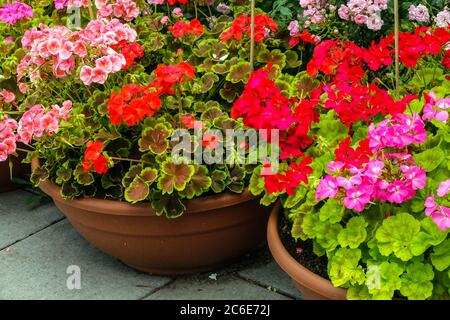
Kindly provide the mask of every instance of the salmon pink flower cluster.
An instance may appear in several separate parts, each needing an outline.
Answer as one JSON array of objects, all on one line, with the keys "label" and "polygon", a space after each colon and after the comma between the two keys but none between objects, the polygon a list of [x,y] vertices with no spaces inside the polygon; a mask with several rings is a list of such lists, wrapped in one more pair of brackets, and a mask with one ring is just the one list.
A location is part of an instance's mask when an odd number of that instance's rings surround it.
[{"label": "salmon pink flower cluster", "polygon": [[[441,230],[446,231],[450,228],[450,207],[448,206],[442,205],[437,202],[433,193],[425,201],[425,214],[431,217],[436,224]],[[448,196],[450,192],[450,179],[444,181],[439,184],[437,191],[438,196],[440,201],[447,199],[448,204]]]},{"label": "salmon pink flower cluster", "polygon": [[428,94],[424,93],[424,96],[426,103],[423,109],[423,114],[422,119],[430,121],[434,119],[442,123],[446,123],[449,117],[449,111],[446,110],[450,108],[450,98],[443,98],[437,99],[434,92],[430,91]]},{"label": "salmon pink flower cluster", "polygon": [[[234,20],[230,28],[226,30],[221,34],[220,39],[225,42],[231,39],[238,41],[241,40],[245,33],[249,38],[251,34],[251,17],[245,14],[241,14]],[[263,42],[270,34],[270,32],[274,32],[278,29],[278,25],[273,19],[268,16],[264,14],[255,14],[255,36],[254,38],[256,43]]]},{"label": "salmon pink flower cluster", "polygon": [[[56,77],[61,78],[73,73],[76,66],[76,58],[80,59],[80,65],[90,60],[94,66],[82,65],[80,72],[80,78],[84,84],[98,83],[103,84],[111,73],[119,72],[127,63],[127,59],[120,53],[113,49],[115,45],[134,42],[137,35],[135,30],[116,19],[110,21],[102,20],[95,20],[90,22],[85,29],[74,32],[63,26],[56,26],[51,28],[42,24],[38,28],[34,28],[30,31],[26,31],[22,40],[22,45],[26,52],[25,56],[17,67],[18,80],[27,75],[29,76],[32,82],[42,77],[40,69],[45,71],[50,70]],[[142,54],[133,54],[133,59]]]},{"label": "salmon pink flower cluster", "polygon": [[14,133],[18,126],[17,122],[13,119],[10,119],[8,116],[4,116],[0,123],[0,162],[7,160],[8,156],[12,154],[16,151],[16,137]]},{"label": "salmon pink flower cluster", "polygon": [[0,9],[0,20],[9,25],[14,25],[18,21],[23,19],[27,19],[33,17],[33,11],[32,7],[19,1],[12,3],[4,3]]},{"label": "salmon pink flower cluster", "polygon": [[131,0],[95,0],[95,5],[98,9],[97,14],[98,18],[104,18],[111,17],[122,18],[126,21],[131,21],[140,15],[140,11],[135,1]]},{"label": "salmon pink flower cluster", "polygon": [[72,108],[72,102],[68,100],[63,103],[62,108],[58,105],[53,105],[49,111],[46,111],[42,105],[35,105],[23,114],[18,124],[17,133],[17,140],[26,144],[29,144],[34,137],[38,138],[42,137],[44,133],[48,135],[53,135],[59,128],[61,120],[68,121]]},{"label": "salmon pink flower cluster", "polygon": [[84,8],[88,7],[89,3],[89,0],[54,0],[54,2],[55,8],[59,10],[67,7]]},{"label": "salmon pink flower cluster", "polygon": [[103,143],[99,141],[93,142],[95,141],[89,141],[86,146],[84,160],[82,163],[83,170],[86,172],[90,172],[92,168],[96,173],[101,174],[105,174],[108,170],[108,160],[102,153],[103,147]]}]

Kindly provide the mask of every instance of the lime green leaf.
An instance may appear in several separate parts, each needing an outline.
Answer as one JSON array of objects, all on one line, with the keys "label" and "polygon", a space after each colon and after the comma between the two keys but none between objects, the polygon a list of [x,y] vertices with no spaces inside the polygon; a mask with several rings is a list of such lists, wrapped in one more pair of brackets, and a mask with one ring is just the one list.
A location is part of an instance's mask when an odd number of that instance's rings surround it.
[{"label": "lime green leaf", "polygon": [[402,283],[400,291],[402,295],[406,296],[409,300],[424,300],[432,296],[433,290],[433,285],[432,281],[434,278],[434,274],[432,266],[429,264],[425,264],[421,262],[413,262],[408,264],[406,268],[406,273],[401,276]]},{"label": "lime green leaf", "polygon": [[206,166],[199,165],[195,165],[195,170],[193,175],[182,194],[186,196],[186,198],[191,199],[196,196],[200,196],[210,188],[212,180],[208,175],[208,170]]},{"label": "lime green leaf", "polygon": [[240,82],[245,83],[248,81],[250,74],[251,68],[250,63],[249,63],[245,61],[240,61],[240,62],[230,68],[230,73],[226,76],[226,80],[232,83],[236,83]]},{"label": "lime green leaf", "polygon": [[359,285],[357,286],[351,286],[347,291],[347,299],[350,300],[369,300],[371,299],[371,295],[369,294],[367,286],[363,285]]},{"label": "lime green leaf", "polygon": [[365,280],[365,276],[363,268],[359,264],[361,257],[361,251],[357,249],[340,248],[336,252],[329,260],[328,265],[328,273],[331,280],[334,286],[339,287],[347,287],[350,285],[359,285],[363,284]]},{"label": "lime green leaf", "polygon": [[434,249],[430,256],[431,258],[432,263],[434,266],[438,271],[442,271],[446,269],[450,266],[450,239],[446,239],[446,240],[434,248]]},{"label": "lime green leaf", "polygon": [[257,167],[254,171],[251,176],[249,185],[249,189],[252,194],[256,196],[256,195],[260,195],[264,190],[264,179],[260,176],[261,171],[261,167]]},{"label": "lime green leaf", "polygon": [[344,229],[339,233],[338,238],[339,245],[342,247],[349,247],[353,249],[358,248],[360,244],[366,240],[367,234],[366,228],[368,224],[362,216],[352,217],[348,222]]},{"label": "lime green leaf", "polygon": [[436,169],[441,163],[445,158],[445,154],[440,147],[436,147],[435,148],[426,150],[426,151],[414,155],[414,159],[417,165],[423,168],[426,172],[430,172]]},{"label": "lime green leaf", "polygon": [[404,272],[404,268],[398,264],[394,262],[389,262],[385,261],[378,266],[374,265],[369,265],[367,276],[366,286],[368,286],[369,292],[374,300],[387,300],[392,299],[396,290],[400,290],[402,282],[400,276]]},{"label": "lime green leaf", "polygon": [[438,226],[434,222],[431,217],[425,217],[421,222],[421,231],[417,234],[415,236],[412,241],[411,249],[414,256],[418,256],[424,253],[429,247],[438,245],[447,238],[447,232],[440,230]]},{"label": "lime green leaf", "polygon": [[378,247],[381,254],[385,256],[388,256],[393,253],[397,257],[404,261],[407,261],[413,257],[412,248],[412,241],[419,232],[420,230],[420,222],[408,213],[400,213],[385,220],[380,228],[376,231],[376,238],[378,242]]},{"label": "lime green leaf", "polygon": [[340,200],[332,198],[329,198],[321,208],[319,213],[319,217],[321,221],[328,221],[333,224],[341,221],[344,213],[345,212],[345,208],[342,204]]}]

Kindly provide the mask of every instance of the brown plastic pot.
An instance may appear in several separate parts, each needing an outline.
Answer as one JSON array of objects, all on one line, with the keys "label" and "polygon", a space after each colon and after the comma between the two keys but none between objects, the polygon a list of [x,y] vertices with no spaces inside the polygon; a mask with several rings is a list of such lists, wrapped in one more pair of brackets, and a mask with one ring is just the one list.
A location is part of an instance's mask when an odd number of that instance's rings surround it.
[{"label": "brown plastic pot", "polygon": [[12,161],[12,178],[26,178],[26,175],[30,173],[30,164],[22,164],[21,161],[26,157],[26,153],[22,152],[18,152],[18,156],[12,156],[7,160],[0,163],[0,193],[5,192],[11,191],[17,188],[18,186],[14,184],[11,180],[11,176],[9,162]]},{"label": "brown plastic pot", "polygon": [[341,288],[334,287],[331,282],[310,271],[295,260],[285,248],[280,238],[278,224],[281,205],[277,204],[273,209],[269,219],[267,234],[269,248],[274,258],[280,267],[290,276],[298,290],[302,293],[303,297],[307,300],[346,300],[346,290]]},{"label": "brown plastic pot", "polygon": [[[265,241],[265,234],[270,208],[259,206],[259,200],[246,191],[241,194],[224,193],[216,196],[210,196],[183,202],[188,210],[179,218],[171,219],[156,216],[155,212],[149,204],[140,204],[132,205],[125,202],[85,198],[74,200],[64,200],[61,196],[59,187],[47,180],[40,183],[39,187],[53,199],[56,205],[65,215],[78,232],[96,247],[133,268],[146,272],[163,275],[175,275],[209,271],[226,265]],[[36,158],[32,164],[33,169],[39,166],[39,162]]]}]

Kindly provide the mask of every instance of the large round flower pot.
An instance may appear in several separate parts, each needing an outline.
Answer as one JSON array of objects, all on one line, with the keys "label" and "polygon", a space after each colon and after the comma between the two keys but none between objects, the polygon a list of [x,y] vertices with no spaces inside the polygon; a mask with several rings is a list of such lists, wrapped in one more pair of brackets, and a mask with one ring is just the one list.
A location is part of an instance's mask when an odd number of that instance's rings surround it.
[{"label": "large round flower pot", "polygon": [[331,282],[310,271],[295,260],[285,248],[280,238],[278,225],[281,205],[277,204],[273,209],[269,219],[268,227],[267,231],[268,243],[271,252],[278,265],[290,276],[298,290],[302,293],[303,297],[307,300],[346,300],[346,290],[341,288],[337,288],[332,285]]},{"label": "large round flower pot", "polygon": [[[228,193],[191,200],[184,202],[187,210],[180,218],[174,219],[158,216],[149,204],[132,205],[125,202],[87,198],[72,200],[64,200],[61,196],[59,187],[48,180],[40,183],[39,187],[53,199],[56,205],[65,215],[78,232],[93,245],[131,267],[146,272],[163,275],[188,274],[213,270],[232,262],[242,255],[265,241],[265,235],[270,209],[259,205],[259,199],[253,196],[247,191],[241,194]],[[39,160],[34,160],[33,169],[39,165]]]},{"label": "large round flower pot", "polygon": [[6,192],[11,191],[17,188],[19,186],[14,184],[11,180],[10,161],[12,162],[12,178],[19,178],[26,179],[26,175],[30,173],[30,168],[29,164],[24,164],[20,162],[25,158],[26,154],[23,152],[19,152],[17,157],[12,155],[7,161],[0,162],[0,192]]}]

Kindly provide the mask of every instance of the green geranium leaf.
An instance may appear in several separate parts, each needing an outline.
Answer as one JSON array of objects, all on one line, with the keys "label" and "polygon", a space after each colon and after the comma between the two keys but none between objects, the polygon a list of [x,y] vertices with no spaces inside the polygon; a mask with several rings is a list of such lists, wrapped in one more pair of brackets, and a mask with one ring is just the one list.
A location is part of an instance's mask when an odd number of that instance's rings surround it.
[{"label": "green geranium leaf", "polygon": [[338,245],[337,239],[339,234],[342,230],[342,226],[338,223],[333,224],[328,221],[321,221],[315,226],[316,238],[318,244],[324,249],[328,251],[334,250]]},{"label": "green geranium leaf", "polygon": [[216,193],[220,193],[224,191],[226,187],[226,182],[227,175],[224,171],[218,170],[214,170],[211,174],[211,189]]},{"label": "green geranium leaf", "polygon": [[240,95],[241,89],[240,87],[230,82],[225,82],[222,88],[221,90],[220,88],[220,95],[222,98],[230,103],[231,103]]},{"label": "green geranium leaf", "polygon": [[286,57],[287,68],[295,68],[299,67],[302,63],[302,62],[303,61],[299,60],[297,52],[292,50],[288,50],[284,53]]},{"label": "green geranium leaf", "polygon": [[177,164],[172,162],[172,160],[166,160],[162,165],[162,174],[158,181],[158,188],[165,193],[172,194],[174,190],[180,191],[184,190],[187,184],[191,179],[195,171],[195,169],[193,165],[182,163]]},{"label": "green geranium leaf", "polygon": [[425,217],[421,222],[421,231],[413,238],[412,243],[411,249],[414,256],[418,256],[424,253],[429,247],[438,245],[447,238],[447,232],[443,232],[434,222],[431,217]]},{"label": "green geranium leaf", "polygon": [[[304,186],[302,185],[297,188],[296,189],[294,194],[290,196],[288,196],[284,204],[284,207],[287,208],[291,208],[295,207],[298,203],[304,199],[306,195],[308,189]],[[262,187],[264,187],[264,182],[263,180]]]},{"label": "green geranium leaf", "polygon": [[68,200],[75,199],[80,193],[80,192],[74,183],[63,183],[61,187],[60,195],[65,199]]},{"label": "green geranium leaf", "polygon": [[149,193],[149,189],[148,185],[144,179],[139,176],[136,176],[129,186],[125,189],[125,197],[126,201],[127,201],[134,204],[134,203],[145,200],[147,197]]},{"label": "green geranium leaf", "polygon": [[245,177],[245,170],[242,168],[238,166],[234,166],[230,171],[229,169],[229,174],[227,184],[227,188],[231,191],[237,193],[242,193],[244,189],[245,186],[243,181]]},{"label": "green geranium leaf", "polygon": [[369,300],[371,299],[371,295],[369,294],[367,286],[363,285],[359,285],[357,286],[351,286],[347,291],[347,299],[350,300]]},{"label": "green geranium leaf", "polygon": [[158,123],[155,127],[150,128],[150,127],[145,128],[142,134],[142,137],[139,142],[140,151],[145,152],[150,150],[153,154],[161,154],[165,152],[169,146],[169,142],[168,138],[172,135],[172,131],[169,127],[162,123]]},{"label": "green geranium leaf", "polygon": [[206,122],[212,123],[214,120],[222,116],[223,115],[223,111],[218,107],[212,107],[214,108],[210,108],[202,113],[201,117],[201,121]]},{"label": "green geranium leaf", "polygon": [[406,297],[411,300],[424,300],[432,296],[433,290],[433,285],[432,280],[434,279],[434,275],[433,268],[430,264],[426,264],[421,262],[413,262],[408,264],[406,268],[406,273],[401,276],[402,283],[400,293]]},{"label": "green geranium leaf", "polygon": [[186,209],[184,205],[178,197],[174,195],[167,195],[157,194],[153,196],[152,205],[158,215],[162,215],[165,214],[167,218],[174,219],[179,217],[183,214]]},{"label": "green geranium leaf", "polygon": [[46,168],[42,167],[36,167],[38,168],[34,169],[31,175],[30,180],[33,184],[34,186],[38,186],[40,182],[44,181],[49,178],[49,174]]},{"label": "green geranium leaf", "polygon": [[58,185],[62,185],[64,183],[69,181],[72,177],[72,169],[69,168],[69,166],[68,162],[66,162],[57,170],[56,175],[57,176],[55,181]]},{"label": "green geranium leaf", "polygon": [[82,166],[80,165],[78,165],[74,171],[74,177],[78,184],[85,186],[91,185],[95,180],[93,175],[89,172],[85,172]]},{"label": "green geranium leaf", "polygon": [[251,68],[250,63],[249,63],[245,61],[242,61],[234,65],[230,68],[230,71],[226,78],[226,80],[232,83],[236,83],[240,82],[245,83],[248,81],[250,74]]},{"label": "green geranium leaf", "polygon": [[408,213],[400,213],[385,220],[380,228],[376,231],[376,238],[378,242],[378,247],[381,254],[385,256],[388,256],[393,253],[397,257],[404,261],[407,261],[413,257],[412,248],[412,242],[414,238],[420,231],[420,222]]},{"label": "green geranium leaf", "polygon": [[429,149],[421,153],[419,153],[414,155],[414,159],[417,165],[423,168],[426,172],[430,172],[436,169],[441,163],[445,158],[445,154],[440,147],[435,147],[435,148]]},{"label": "green geranium leaf", "polygon": [[340,202],[340,200],[332,198],[329,198],[321,208],[319,212],[319,217],[321,221],[328,221],[333,224],[341,221],[344,213],[345,212],[345,208]]},{"label": "green geranium leaf", "polygon": [[141,164],[137,165],[132,165],[129,169],[125,174],[122,180],[122,183],[123,187],[127,188],[131,183],[137,175],[141,173],[143,168]]},{"label": "green geranium leaf", "polygon": [[339,245],[342,247],[349,247],[353,249],[357,248],[365,241],[367,237],[367,233],[366,228],[368,224],[362,215],[357,217],[352,217],[347,223],[344,229],[339,233],[338,238]]},{"label": "green geranium leaf", "polygon": [[155,169],[148,167],[141,171],[140,176],[145,182],[147,185],[151,185],[156,179],[158,175],[158,171]]},{"label": "green geranium leaf", "polygon": [[328,265],[328,273],[331,280],[334,286],[339,287],[346,287],[355,285],[359,285],[363,284],[365,280],[365,276],[363,268],[359,264],[361,257],[361,251],[357,249],[340,248],[336,252],[329,260]]},{"label": "green geranium leaf", "polygon": [[442,271],[446,269],[450,266],[450,239],[446,239],[446,240],[434,248],[434,249],[430,256],[433,265],[438,271]]},{"label": "green geranium leaf", "polygon": [[195,171],[190,181],[186,186],[185,190],[181,193],[187,197],[185,198],[191,199],[196,196],[200,196],[210,188],[212,183],[212,179],[208,175],[208,170],[206,166],[200,165],[195,165]]},{"label": "green geranium leaf", "polygon": [[297,97],[303,97],[307,96],[310,92],[319,87],[320,83],[318,80],[312,78],[304,72],[300,72],[295,78],[295,80],[292,86],[293,91],[290,95]]},{"label": "green geranium leaf", "polygon": [[395,291],[401,289],[402,282],[400,276],[404,271],[404,268],[398,264],[394,262],[390,262],[384,261],[379,266],[373,265],[369,265],[367,276],[366,286],[368,286],[369,292],[374,300],[390,300],[394,295]]},{"label": "green geranium leaf", "polygon": [[257,61],[261,63],[266,64],[270,62],[279,65],[282,69],[285,67],[286,63],[286,55],[282,53],[280,49],[275,49],[271,51],[265,50],[260,52],[257,56]]}]

